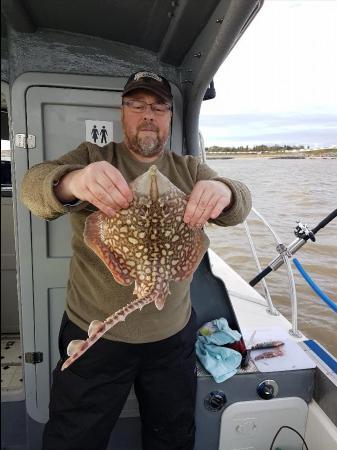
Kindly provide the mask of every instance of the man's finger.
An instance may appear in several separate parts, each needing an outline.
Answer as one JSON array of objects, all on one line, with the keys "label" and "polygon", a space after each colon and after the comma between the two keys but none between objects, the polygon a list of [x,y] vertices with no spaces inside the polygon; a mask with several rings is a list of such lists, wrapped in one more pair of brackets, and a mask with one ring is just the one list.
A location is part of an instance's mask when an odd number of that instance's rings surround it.
[{"label": "man's finger", "polygon": [[[118,207],[118,209],[125,208],[129,207],[129,202],[126,197],[122,195],[115,183],[104,173],[97,174],[97,177],[95,183],[103,189],[107,193],[106,201],[102,200],[110,206],[114,207],[114,208]],[[93,185],[92,190],[96,190],[95,185]]]},{"label": "man's finger", "polygon": [[214,196],[208,199],[207,205],[205,209],[203,209],[203,203],[199,203],[197,211],[197,214],[195,214],[192,220],[193,220],[193,225],[200,227],[204,226],[208,219],[209,219],[212,212],[214,208],[217,203],[217,198]]},{"label": "man's finger", "polygon": [[133,194],[129,186],[121,173],[117,170],[111,166],[112,171],[108,170],[108,168],[105,168],[104,173],[115,186],[119,191],[120,193],[127,201],[129,204],[133,199]]},{"label": "man's finger", "polygon": [[107,207],[102,203],[96,202],[95,206],[106,215],[109,217],[113,217],[116,213],[116,212],[113,208]]},{"label": "man's finger", "polygon": [[227,203],[228,203],[226,199],[222,197],[221,196],[215,206],[211,212],[209,217],[213,219],[217,218],[223,210],[227,205]]},{"label": "man's finger", "polygon": [[198,206],[199,201],[203,193],[203,188],[200,184],[196,184],[190,195],[185,211],[184,218],[185,223],[190,223],[191,220],[194,215],[196,210]]},{"label": "man's finger", "polygon": [[[202,226],[206,220],[201,219],[202,216],[210,213],[210,203],[212,198],[214,194],[212,190],[206,188],[200,184],[198,189],[194,192],[192,190],[192,199],[195,193],[198,197],[198,203],[195,208],[193,214],[190,218],[189,223],[192,226]],[[213,202],[212,207],[215,206]]]},{"label": "man's finger", "polygon": [[95,206],[104,213],[108,216],[111,217],[116,213],[115,209],[103,202],[94,195],[96,194],[92,193],[89,189],[86,189],[85,191],[82,199],[89,202],[90,203]]},{"label": "man's finger", "polygon": [[115,210],[118,210],[122,208],[119,205],[110,194],[108,194],[104,188],[100,185],[101,184],[95,183],[94,185],[87,189],[90,197],[86,199],[97,206],[97,202],[98,203],[105,206],[105,208],[111,208]]}]

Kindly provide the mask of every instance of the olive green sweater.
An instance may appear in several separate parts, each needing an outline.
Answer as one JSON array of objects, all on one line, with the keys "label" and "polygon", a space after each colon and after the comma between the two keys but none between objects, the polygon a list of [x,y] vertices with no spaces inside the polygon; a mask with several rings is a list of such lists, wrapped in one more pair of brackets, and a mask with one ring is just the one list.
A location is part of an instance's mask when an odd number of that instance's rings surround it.
[{"label": "olive green sweater", "polygon": [[[76,149],[53,161],[46,161],[31,168],[24,177],[21,193],[22,201],[33,214],[43,219],[52,220],[64,214],[69,213],[73,233],[72,240],[73,255],[71,259],[67,295],[66,311],[71,321],[87,332],[91,320],[103,320],[117,310],[133,299],[133,285],[126,287],[118,284],[105,265],[83,241],[83,234],[86,217],[96,208],[87,202],[80,202],[75,205],[63,205],[54,194],[54,186],[62,176],[71,171],[82,168],[93,162],[106,160],[121,172],[128,183],[132,181],[147,170],[153,164],[182,191],[189,195],[197,181],[210,179],[224,182],[232,190],[233,200],[230,207],[225,209],[219,217],[211,221],[222,226],[236,225],[245,219],[251,208],[251,198],[248,188],[240,182],[218,177],[216,173],[197,158],[190,156],[180,156],[172,152],[165,152],[155,162],[147,163],[136,160],[124,144],[110,143],[102,147],[86,142]],[[188,280],[170,283],[170,293],[166,300],[163,310],[159,311],[151,304],[127,317],[126,321],[116,325],[104,336],[108,339],[134,343],[151,342],[167,338],[181,330],[189,320],[191,310],[190,291],[191,276]]]}]

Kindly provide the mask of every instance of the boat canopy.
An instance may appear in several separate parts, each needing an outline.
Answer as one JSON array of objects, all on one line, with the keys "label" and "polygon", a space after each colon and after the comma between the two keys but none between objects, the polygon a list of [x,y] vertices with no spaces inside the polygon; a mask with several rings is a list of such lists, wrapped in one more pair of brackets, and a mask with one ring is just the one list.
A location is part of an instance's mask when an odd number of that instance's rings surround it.
[{"label": "boat canopy", "polygon": [[143,69],[151,70],[163,75],[180,90],[184,102],[183,115],[185,134],[184,146],[188,153],[199,154],[198,120],[202,99],[212,97],[212,90],[206,92],[217,70],[261,7],[264,0],[132,0],[114,1],[98,0],[94,3],[90,0],[2,0],[2,80],[11,83],[24,72],[63,73],[127,77],[133,72]]}]

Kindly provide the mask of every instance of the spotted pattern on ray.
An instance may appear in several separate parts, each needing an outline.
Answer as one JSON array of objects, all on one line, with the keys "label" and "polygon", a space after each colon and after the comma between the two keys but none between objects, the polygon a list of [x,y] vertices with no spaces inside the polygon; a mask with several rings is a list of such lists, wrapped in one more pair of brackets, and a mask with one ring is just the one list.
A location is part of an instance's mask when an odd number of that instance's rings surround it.
[{"label": "spotted pattern on ray", "polygon": [[69,357],[63,365],[62,370],[68,367],[116,323],[124,321],[128,314],[153,302],[160,311],[163,307],[168,294],[170,281],[180,281],[187,278],[194,272],[208,247],[209,241],[203,230],[187,226],[183,220],[188,197],[169,181],[154,165],[149,170],[131,183],[134,199],[129,208],[118,211],[112,219],[98,211],[87,217],[84,235],[84,239],[86,243],[106,265],[117,282],[123,285],[135,283],[134,294],[136,299],[110,316],[102,322],[94,320],[89,328],[89,338],[85,341],[72,341],[67,349]]}]

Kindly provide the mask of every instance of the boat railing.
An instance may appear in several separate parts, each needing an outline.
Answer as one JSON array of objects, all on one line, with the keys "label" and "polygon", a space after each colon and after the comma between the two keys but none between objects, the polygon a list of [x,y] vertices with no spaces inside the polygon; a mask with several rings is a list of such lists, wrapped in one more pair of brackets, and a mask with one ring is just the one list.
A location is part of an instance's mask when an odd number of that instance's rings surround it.
[{"label": "boat railing", "polygon": [[[271,233],[276,243],[276,249],[282,261],[285,265],[288,277],[289,293],[291,302],[292,318],[292,328],[288,331],[291,335],[298,338],[302,336],[298,329],[298,319],[297,298],[295,281],[293,271],[290,262],[292,255],[287,246],[283,243],[278,235],[266,219],[253,206],[252,211]],[[263,272],[261,266],[247,220],[243,223],[248,240],[259,274]],[[279,314],[273,303],[267,284],[264,278],[261,278],[262,286],[268,307],[267,310],[271,315],[277,315]]]}]

